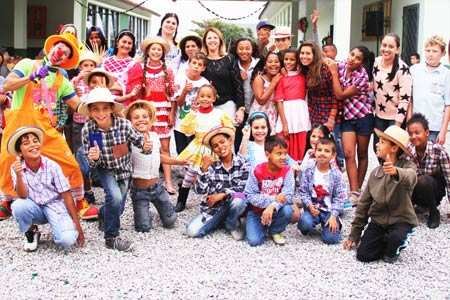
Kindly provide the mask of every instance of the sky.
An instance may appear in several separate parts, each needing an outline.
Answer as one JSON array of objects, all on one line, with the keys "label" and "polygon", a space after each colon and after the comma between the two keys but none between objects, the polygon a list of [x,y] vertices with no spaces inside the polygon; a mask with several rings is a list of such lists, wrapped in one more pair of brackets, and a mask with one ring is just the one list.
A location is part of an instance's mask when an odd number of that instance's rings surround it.
[{"label": "sky", "polygon": [[[151,35],[155,35],[159,28],[162,16],[169,12],[176,12],[180,19],[180,23],[178,32],[178,36],[181,37],[191,33],[191,30],[197,28],[191,21],[193,20],[200,21],[208,19],[217,18],[200,5],[198,1],[188,0],[179,0],[175,1],[169,0],[150,0],[144,5],[159,13],[161,17],[153,17],[151,25]],[[262,8],[252,16],[238,21],[232,21],[222,20],[225,22],[229,22],[252,28],[254,33],[255,28],[258,21],[258,17],[266,1],[201,1],[206,7],[224,17],[233,18],[245,17],[257,9]]]}]

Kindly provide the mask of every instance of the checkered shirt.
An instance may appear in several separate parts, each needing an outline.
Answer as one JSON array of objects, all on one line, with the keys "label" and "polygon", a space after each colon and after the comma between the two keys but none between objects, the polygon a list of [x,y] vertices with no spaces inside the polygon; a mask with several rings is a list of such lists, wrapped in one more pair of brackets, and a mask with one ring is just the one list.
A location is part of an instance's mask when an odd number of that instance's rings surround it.
[{"label": "checkered shirt", "polygon": [[[320,71],[321,79],[319,85],[312,87],[308,87],[308,105],[310,118],[312,126],[319,124],[323,124],[327,122],[332,109],[338,109],[338,102],[333,92],[332,81],[332,76],[327,66],[323,64]],[[336,122],[338,123],[340,119],[339,114],[336,117]]]},{"label": "checkered shirt", "polygon": [[408,148],[412,155],[412,157],[407,157],[407,159],[411,160],[416,163],[417,169],[417,175],[435,175],[441,173],[443,177],[446,184],[447,195],[450,195],[450,157],[443,146],[436,143],[434,144],[428,140],[425,152],[423,157],[420,161],[415,148],[412,144],[408,144]]},{"label": "checkered shirt", "polygon": [[338,65],[339,76],[341,85],[344,89],[348,88],[352,86],[356,87],[358,91],[358,94],[352,97],[348,98],[344,100],[344,119],[347,120],[359,119],[373,113],[372,107],[373,103],[373,99],[369,95],[369,80],[368,75],[364,67],[360,66],[357,70],[353,70],[351,74],[347,74],[347,62],[340,62]]},{"label": "checkered shirt", "polygon": [[[102,136],[102,147],[99,160],[95,161],[89,160],[89,165],[94,168],[96,167],[110,170],[115,172],[114,173],[116,180],[123,180],[131,177],[132,169],[130,143],[141,149],[143,144],[143,136],[133,128],[129,120],[118,117],[113,117],[113,125],[106,131],[99,128],[94,120],[89,120],[84,126],[82,130],[82,135],[83,149],[87,157],[90,146],[89,133],[100,132]],[[119,158],[114,158],[113,153],[113,146],[123,144],[125,143],[129,145],[129,153]]]}]

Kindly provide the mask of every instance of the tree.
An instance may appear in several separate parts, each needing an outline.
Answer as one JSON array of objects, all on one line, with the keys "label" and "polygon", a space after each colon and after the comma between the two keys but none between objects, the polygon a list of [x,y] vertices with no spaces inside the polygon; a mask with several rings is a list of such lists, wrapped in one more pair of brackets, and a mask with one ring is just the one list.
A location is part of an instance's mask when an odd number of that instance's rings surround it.
[{"label": "tree", "polygon": [[218,29],[223,33],[225,41],[225,45],[229,48],[228,46],[234,41],[242,37],[246,37],[253,38],[253,34],[252,30],[248,28],[244,28],[235,24],[226,23],[218,19],[211,19],[198,22],[200,21],[193,21],[191,22],[200,27],[191,31],[197,33],[201,38],[208,27],[214,27]]}]

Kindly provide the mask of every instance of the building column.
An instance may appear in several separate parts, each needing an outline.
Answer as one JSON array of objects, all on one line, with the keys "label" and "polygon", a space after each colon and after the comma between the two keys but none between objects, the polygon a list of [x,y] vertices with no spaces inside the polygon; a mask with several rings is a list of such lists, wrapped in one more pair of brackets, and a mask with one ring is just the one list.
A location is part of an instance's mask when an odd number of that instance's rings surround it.
[{"label": "building column", "polygon": [[299,38],[298,35],[298,29],[297,25],[299,18],[299,1],[301,0],[291,0],[291,34],[293,35],[292,40],[292,44],[291,42],[292,47],[297,48]]},{"label": "building column", "polygon": [[14,3],[14,47],[21,55],[26,52],[27,46],[27,10],[28,0],[15,0]]},{"label": "building column", "polygon": [[75,25],[79,32],[78,33],[78,37],[80,41],[85,41],[86,39],[86,24],[88,11],[87,13],[88,0],[79,0],[83,5],[83,6],[79,3],[76,1],[74,1],[73,18],[73,24]]},{"label": "building column", "polygon": [[338,54],[337,59],[345,59],[350,49],[351,33],[351,27],[352,5],[352,0],[334,0],[334,36],[333,41],[336,46],[338,50]]}]

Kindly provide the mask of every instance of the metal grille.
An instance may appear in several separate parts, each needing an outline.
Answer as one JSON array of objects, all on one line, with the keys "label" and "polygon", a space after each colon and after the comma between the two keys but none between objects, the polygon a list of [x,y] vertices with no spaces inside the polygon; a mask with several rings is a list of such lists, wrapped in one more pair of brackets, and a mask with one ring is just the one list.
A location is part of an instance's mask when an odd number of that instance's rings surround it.
[{"label": "metal grille", "polygon": [[402,22],[403,20],[402,39],[402,50],[401,57],[405,62],[409,63],[409,58],[412,52],[417,52],[418,38],[419,8],[419,4],[412,5],[403,7],[403,17]]}]

